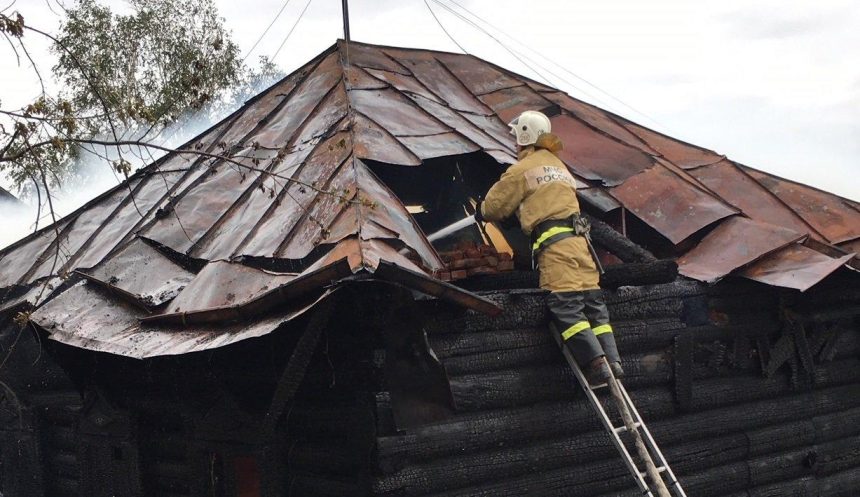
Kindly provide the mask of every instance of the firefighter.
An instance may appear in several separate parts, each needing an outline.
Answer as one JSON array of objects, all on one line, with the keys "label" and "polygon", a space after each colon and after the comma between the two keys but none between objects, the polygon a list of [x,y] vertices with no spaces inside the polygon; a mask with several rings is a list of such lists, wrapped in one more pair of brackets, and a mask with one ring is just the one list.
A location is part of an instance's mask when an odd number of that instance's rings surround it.
[{"label": "firefighter", "polygon": [[565,343],[592,384],[605,383],[610,377],[610,370],[618,378],[624,376],[602,291],[598,285],[599,274],[583,234],[587,232],[587,222],[581,216],[575,189],[575,180],[557,154],[562,148],[562,141],[551,132],[550,120],[541,112],[525,111],[508,125],[517,141],[518,162],[509,167],[476,207],[476,220],[481,221],[502,221],[516,213],[522,230],[531,237],[532,259],[537,262],[540,273],[540,287],[550,291],[547,301],[551,316]]}]

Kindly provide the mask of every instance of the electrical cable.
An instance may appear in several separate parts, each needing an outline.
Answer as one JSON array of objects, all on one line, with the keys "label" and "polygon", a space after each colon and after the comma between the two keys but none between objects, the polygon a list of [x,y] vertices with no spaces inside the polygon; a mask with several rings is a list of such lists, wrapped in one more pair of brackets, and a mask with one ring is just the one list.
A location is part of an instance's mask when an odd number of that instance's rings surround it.
[{"label": "electrical cable", "polygon": [[251,48],[243,58],[242,61],[243,63],[248,58],[271,28],[281,15],[289,4],[291,0],[286,0],[282,5],[278,12],[263,32],[256,41]]},{"label": "electrical cable", "polygon": [[435,13],[432,9],[427,0],[424,0],[424,2],[436,22],[443,31],[448,37],[464,54],[469,54],[453,37],[447,30],[441,22]]},{"label": "electrical cable", "polygon": [[[644,113],[599,87],[595,84],[571,71],[563,65],[559,64],[538,51],[530,47],[512,36],[462,5],[455,0],[447,0],[472,16],[479,21],[500,33],[521,46],[552,64],[559,67],[563,71],[593,88],[632,111],[660,126],[664,128],[669,128],[652,117]],[[556,74],[553,74],[563,82],[582,92],[583,94],[599,100]],[[530,58],[531,62],[536,62]],[[435,0],[438,4],[438,0]]]},{"label": "electrical cable", "polygon": [[272,62],[275,59],[290,37],[303,17],[308,8],[313,0],[308,0],[296,21],[293,25],[280,45],[271,58]]},{"label": "electrical cable", "polygon": [[486,30],[469,19],[455,11],[450,7],[442,3],[438,0],[432,0],[438,5],[485,34],[492,39],[521,63],[529,69],[535,74],[544,80],[545,83],[552,85],[548,78],[538,71],[510,49],[503,43],[501,41]]}]

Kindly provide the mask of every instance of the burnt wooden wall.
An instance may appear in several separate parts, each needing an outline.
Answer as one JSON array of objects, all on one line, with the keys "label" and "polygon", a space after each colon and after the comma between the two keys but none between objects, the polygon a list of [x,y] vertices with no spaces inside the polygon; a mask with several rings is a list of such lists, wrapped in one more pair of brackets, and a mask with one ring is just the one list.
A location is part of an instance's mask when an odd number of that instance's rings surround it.
[{"label": "burnt wooden wall", "polygon": [[[856,278],[844,277],[804,294],[780,291],[750,282],[732,281],[712,287],[685,281],[647,287],[623,287],[608,293],[613,322],[627,374],[626,386],[690,496],[847,496],[860,494],[860,290]],[[377,440],[377,466],[373,494],[389,496],[504,496],[640,495],[585,400],[545,328],[546,320],[542,293],[533,289],[487,293],[504,304],[507,311],[495,320],[442,307],[427,313],[436,317],[428,325],[430,341],[448,371],[457,412],[450,420],[407,431],[380,434]]]},{"label": "burnt wooden wall", "polygon": [[[284,375],[286,365],[308,325],[306,318],[269,336],[211,352],[139,361],[97,354],[57,344],[28,331],[20,335],[8,318],[0,324],[3,350],[17,349],[0,372],[0,379],[19,396],[15,404],[6,393],[0,405],[0,491],[7,497],[96,497],[107,496],[230,497],[255,487],[265,496],[342,496],[636,495],[629,476],[575,386],[547,332],[542,292],[528,289],[485,292],[505,305],[504,315],[490,319],[429,300],[417,313],[394,304],[403,296],[359,284],[333,308],[303,375]],[[691,496],[855,495],[860,487],[860,336],[860,293],[855,279],[836,279],[803,295],[735,281],[709,288],[689,281],[609,291],[610,304],[632,395]],[[446,369],[456,413],[447,419],[403,431],[397,427],[385,336],[422,325]],[[297,384],[273,430],[267,430],[267,414],[282,382]]]}]

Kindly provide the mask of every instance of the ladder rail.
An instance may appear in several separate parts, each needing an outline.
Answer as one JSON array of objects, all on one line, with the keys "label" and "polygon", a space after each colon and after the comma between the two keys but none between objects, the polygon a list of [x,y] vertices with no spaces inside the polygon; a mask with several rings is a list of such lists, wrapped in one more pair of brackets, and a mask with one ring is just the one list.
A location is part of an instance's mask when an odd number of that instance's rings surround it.
[{"label": "ladder rail", "polygon": [[585,394],[593,408],[598,414],[600,420],[616,448],[622,455],[623,461],[628,470],[634,477],[640,490],[648,497],[653,497],[653,493],[645,480],[642,476],[627,448],[616,431],[602,405],[593,390],[588,387],[588,382],[569,350],[565,347],[561,341],[561,336],[557,333],[553,333],[561,347],[564,356],[572,370]]},{"label": "ladder rail", "polygon": [[[637,467],[630,453],[618,434],[623,430],[614,426],[594,391],[596,388],[607,387],[612,389],[610,385],[606,384],[594,388],[590,387],[587,379],[569,350],[565,346],[561,336],[551,323],[550,332],[562,351],[567,362],[593,408],[597,413],[601,423],[619,452],[628,470],[635,479],[640,490],[648,497],[653,497],[652,491],[645,479],[647,472],[641,472]],[[633,419],[633,425],[635,431],[644,433],[646,452],[650,452],[658,461],[659,467],[657,473],[663,484],[667,483],[677,497],[687,497],[678,480],[655,441],[651,433],[634,404],[623,384],[613,377],[610,381],[617,387],[622,399]],[[668,477],[669,482],[665,482],[664,474]],[[666,492],[664,487],[661,491]]]},{"label": "ladder rail", "polygon": [[627,405],[635,417],[636,421],[640,423],[640,429],[644,432],[646,440],[650,449],[658,459],[660,466],[665,467],[665,472],[669,478],[669,484],[679,497],[687,497],[685,492],[681,486],[679,481],[672,470],[659,447],[653,437],[651,433],[632,401],[626,389],[620,381],[616,381]]}]

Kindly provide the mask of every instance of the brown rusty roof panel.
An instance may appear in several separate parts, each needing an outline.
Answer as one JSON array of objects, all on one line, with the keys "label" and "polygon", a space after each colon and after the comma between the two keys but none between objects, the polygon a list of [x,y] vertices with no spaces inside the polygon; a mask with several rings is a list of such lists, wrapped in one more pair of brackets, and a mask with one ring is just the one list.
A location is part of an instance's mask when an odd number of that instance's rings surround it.
[{"label": "brown rusty roof panel", "polygon": [[605,111],[573,98],[562,92],[541,94],[546,98],[557,104],[563,109],[582,121],[621,142],[650,154],[657,153],[641,139],[610,117]]},{"label": "brown rusty roof panel", "polygon": [[577,195],[589,204],[604,213],[612,211],[621,207],[620,203],[602,188],[589,188],[581,189],[581,188],[577,190]]},{"label": "brown rusty roof panel", "polygon": [[356,113],[354,117],[353,131],[354,137],[354,149],[357,157],[391,164],[414,166],[421,165],[421,159],[416,156],[402,143],[388,131],[363,115]]},{"label": "brown rusty roof panel", "polygon": [[408,149],[419,158],[425,159],[466,154],[478,151],[482,148],[470,140],[465,139],[463,135],[457,132],[448,132],[427,136],[410,136],[398,137],[398,140]]},{"label": "brown rusty roof panel", "polygon": [[297,274],[281,273],[275,273],[227,261],[215,261],[209,263],[202,269],[176,298],[172,300],[165,310],[165,314],[183,312],[192,312],[211,308],[238,305],[245,303],[273,288],[284,284],[296,278]]},{"label": "brown rusty roof panel", "polygon": [[[5,288],[14,285],[25,275],[32,265],[52,244],[55,238],[54,228],[51,227],[29,237],[6,248],[5,252],[0,260],[0,288]],[[62,229],[62,225],[57,227]]]},{"label": "brown rusty roof panel", "polygon": [[368,117],[396,136],[419,136],[432,135],[451,131],[450,127],[446,126],[415,105],[412,101],[397,91],[392,89],[384,90],[354,90],[350,92],[351,103],[354,109]]},{"label": "brown rusty roof panel", "polygon": [[712,231],[694,248],[678,259],[679,273],[690,278],[706,282],[714,282],[739,269],[779,249],[803,239],[804,235],[787,229],[738,216],[734,216],[722,222]]},{"label": "brown rusty roof panel", "polygon": [[382,47],[359,43],[352,42],[347,45],[342,40],[338,40],[338,46],[344,65],[356,65],[366,69],[377,69],[409,75],[409,70],[385,54]]},{"label": "brown rusty roof panel", "polygon": [[140,359],[148,357],[182,354],[213,349],[270,333],[283,324],[305,312],[331,292],[324,292],[318,299],[285,308],[278,314],[262,318],[254,322],[219,326],[215,325],[188,327],[182,330],[159,328],[140,324],[139,319],[144,316],[143,312],[82,282],[66,291],[33,313],[31,320],[47,331],[51,339],[76,347]]},{"label": "brown rusty roof panel", "polygon": [[653,158],[638,149],[620,143],[590,128],[577,119],[566,115],[559,115],[551,119],[553,133],[560,137],[564,145],[560,155],[567,165],[578,174],[590,180],[597,180],[608,186],[615,186],[655,164]]},{"label": "brown rusty roof panel", "polygon": [[802,292],[810,288],[841,267],[853,258],[853,253],[839,258],[833,258],[799,244],[792,244],[756,262],[741,273],[744,277],[770,285],[796,289]]},{"label": "brown rusty roof panel", "polygon": [[[370,71],[385,73],[386,72],[372,69],[366,70],[354,65],[350,65],[343,68],[344,77],[349,89],[371,90],[376,89],[382,89],[391,86],[384,78],[375,77]],[[398,74],[396,73],[387,73],[390,74]]]},{"label": "brown rusty roof panel", "polygon": [[853,240],[849,241],[838,244],[838,247],[849,253],[853,253],[857,254],[854,258],[860,258],[860,238]]},{"label": "brown rusty roof panel", "polygon": [[436,53],[436,58],[440,61],[475,95],[480,96],[500,90],[524,85],[522,81],[503,73],[491,65],[486,63],[482,60],[470,55],[464,56],[453,54]]},{"label": "brown rusty roof panel", "polygon": [[201,181],[188,190],[175,204],[170,214],[160,219],[144,231],[145,236],[180,253],[186,253],[200,237],[204,235],[224,212],[235,202],[237,197],[253,182],[253,177],[246,172],[238,170],[234,165],[223,163],[208,169]]},{"label": "brown rusty roof panel", "polygon": [[434,101],[438,103],[443,103],[442,99],[427,88],[411,75],[373,69],[367,69],[367,72],[376,78],[388,83],[400,91],[408,95],[417,95]]},{"label": "brown rusty roof panel", "polygon": [[622,119],[618,120],[627,129],[637,136],[666,159],[679,166],[686,169],[714,163],[726,158],[710,150],[695,146],[672,138]]},{"label": "brown rusty roof panel", "polygon": [[714,222],[732,215],[737,212],[718,199],[696,188],[662,165],[658,165],[628,179],[621,185],[611,189],[610,193],[630,211],[673,243],[678,244],[696,232]]},{"label": "brown rusty roof panel", "polygon": [[480,100],[457,78],[429,52],[419,51],[408,51],[386,50],[387,54],[394,57],[405,67],[426,87],[442,99],[454,110],[482,115],[492,114],[492,110]]},{"label": "brown rusty roof panel", "polygon": [[411,97],[415,103],[423,109],[473,142],[483,149],[496,149],[514,152],[510,140],[500,141],[490,135],[461,114],[453,110],[446,106],[425,98],[419,96]]},{"label": "brown rusty roof panel", "polygon": [[784,227],[802,233],[809,233],[814,237],[821,239],[821,235],[778,198],[752,178],[731,161],[724,160],[717,163],[689,170],[690,174],[700,181],[726,201],[738,208],[749,217],[756,220]]},{"label": "brown rusty roof panel", "polygon": [[129,198],[113,215],[109,220],[102,225],[100,231],[93,237],[85,251],[81,253],[73,267],[88,268],[95,266],[123,240],[140,223],[145,219],[141,214],[145,216],[177,183],[186,172],[173,170],[169,172],[155,172],[143,178],[141,186],[134,193],[133,201]]},{"label": "brown rusty roof panel", "polygon": [[[264,257],[274,257],[284,243],[293,237],[300,224],[308,224],[318,228],[319,222],[315,215],[314,206],[318,195],[335,196],[339,198],[348,198],[355,191],[349,192],[339,191],[332,195],[320,193],[316,190],[328,190],[336,172],[344,168],[351,154],[352,148],[349,133],[344,132],[335,135],[319,145],[316,149],[290,177],[295,180],[286,185],[273,201],[270,208],[254,227],[248,226],[250,236],[234,254]],[[308,243],[303,250],[305,255],[314,248]]]},{"label": "brown rusty roof panel", "polygon": [[368,167],[360,161],[356,161],[356,171],[361,191],[370,198],[379,200],[377,205],[361,205],[364,212],[364,218],[369,219],[382,226],[399,234],[399,238],[418,254],[427,268],[433,270],[443,268],[443,263],[432,246],[426,239],[418,224],[395,195],[382,181],[378,179]]},{"label": "brown rusty roof panel", "polygon": [[[265,125],[256,130],[247,130],[248,136],[241,141],[248,146],[257,141],[263,147],[280,148],[286,146],[295,133],[321,108],[324,112],[346,112],[346,100],[345,95],[339,98],[337,93],[343,91],[341,66],[337,63],[337,58],[334,54],[322,63],[314,72],[309,75],[283,105],[267,117]],[[324,130],[329,128],[320,126],[311,128],[311,131]]]},{"label": "brown rusty roof panel", "polygon": [[135,299],[141,305],[152,308],[174,299],[196,276],[167,258],[140,238],[136,238],[112,256],[90,270],[78,271],[88,279],[109,289],[121,292],[126,296]]},{"label": "brown rusty roof panel", "polygon": [[836,244],[860,237],[860,212],[850,207],[846,200],[835,195],[771,175],[751,168],[743,167],[746,172],[785,203],[807,222],[826,237],[830,243]]},{"label": "brown rusty roof panel", "polygon": [[516,145],[515,137],[511,134],[511,129],[498,116],[482,116],[467,113],[461,115],[467,120],[500,143],[506,146],[503,149],[515,155]]},{"label": "brown rusty roof panel", "polygon": [[542,96],[525,85],[513,87],[501,89],[488,94],[480,95],[479,98],[495,112],[504,124],[508,123],[526,110],[534,110],[545,109],[553,103]]}]

